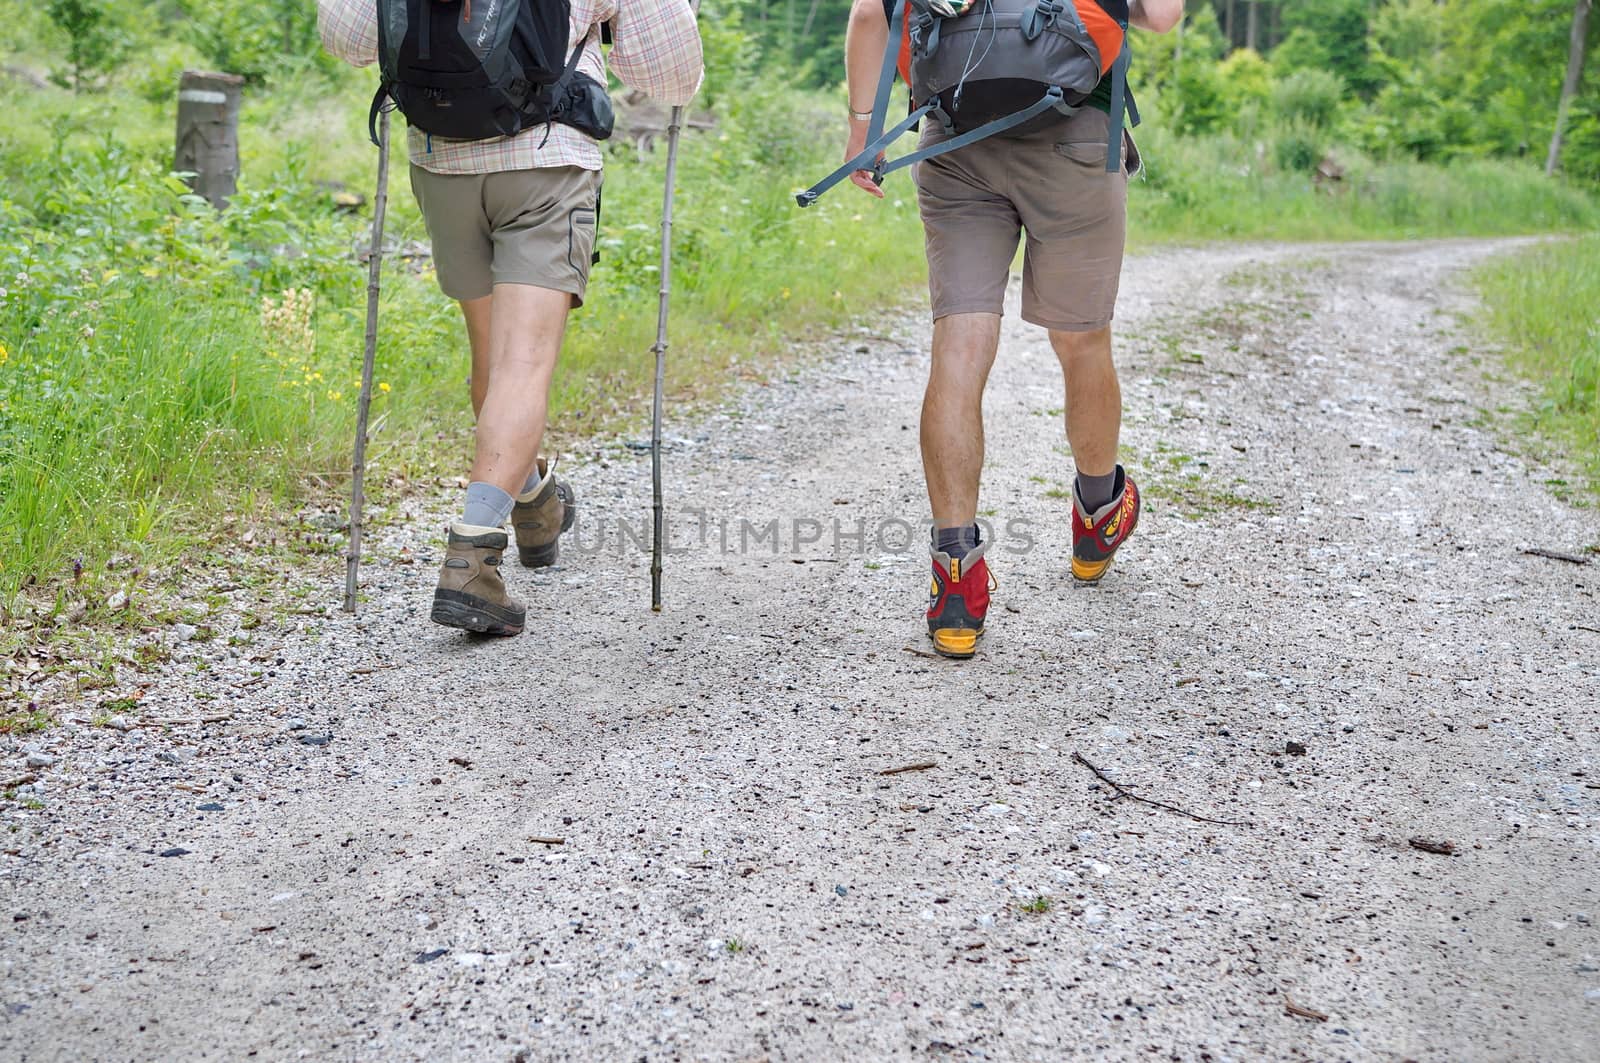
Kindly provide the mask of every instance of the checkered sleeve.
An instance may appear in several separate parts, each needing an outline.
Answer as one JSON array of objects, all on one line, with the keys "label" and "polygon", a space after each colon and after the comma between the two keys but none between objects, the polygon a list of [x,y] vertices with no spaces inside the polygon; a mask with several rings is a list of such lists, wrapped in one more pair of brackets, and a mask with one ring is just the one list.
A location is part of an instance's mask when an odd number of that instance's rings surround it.
[{"label": "checkered sleeve", "polygon": [[686,104],[698,91],[703,73],[703,54],[695,15],[687,0],[616,0],[617,9],[610,66],[624,84],[666,104]]},{"label": "checkered sleeve", "polygon": [[329,53],[355,66],[367,66],[377,61],[377,4],[371,0],[318,0],[318,26],[322,44]]}]

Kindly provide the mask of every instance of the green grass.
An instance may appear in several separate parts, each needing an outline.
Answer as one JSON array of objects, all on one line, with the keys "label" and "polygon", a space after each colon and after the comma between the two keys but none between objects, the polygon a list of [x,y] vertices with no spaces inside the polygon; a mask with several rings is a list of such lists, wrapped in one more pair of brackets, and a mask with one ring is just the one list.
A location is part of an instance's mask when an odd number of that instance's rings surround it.
[{"label": "green grass", "polygon": [[1137,133],[1146,163],[1145,178],[1133,181],[1129,197],[1129,233],[1135,243],[1229,240],[1339,240],[1501,235],[1600,228],[1600,202],[1582,189],[1545,177],[1533,166],[1502,161],[1465,161],[1442,167],[1408,160],[1375,161],[1350,151],[1335,152],[1346,171],[1342,180],[1320,189],[1306,174],[1280,170],[1272,161],[1272,152],[1230,135],[1184,139],[1152,125]]},{"label": "green grass", "polygon": [[1480,269],[1475,277],[1483,297],[1486,326],[1503,344],[1513,369],[1543,385],[1542,399],[1527,415],[1527,427],[1549,438],[1586,477],[1591,490],[1600,494],[1600,235],[1549,243],[1496,261]]},{"label": "green grass", "polygon": [[[14,607],[21,589],[57,587],[77,563],[94,570],[114,554],[130,554],[146,567],[168,563],[199,544],[232,540],[222,521],[270,522],[310,495],[335,506],[346,484],[361,352],[366,272],[352,252],[365,241],[367,219],[337,213],[323,181],[366,190],[375,156],[363,133],[368,74],[350,73],[315,101],[268,94],[247,104],[242,124],[242,193],[222,217],[184,198],[167,174],[171,121],[165,107],[130,94],[79,98],[0,79],[0,108],[29,120],[0,124],[0,346],[0,608]],[[902,298],[922,283],[921,239],[909,187],[882,204],[845,188],[802,214],[791,191],[834,166],[837,115],[822,100],[753,91],[713,132],[687,134],[680,154],[668,383],[675,401],[708,397],[788,351],[796,339],[819,336]],[[656,315],[663,150],[641,160],[628,144],[616,143],[609,160],[600,252],[586,307],[573,317],[552,397],[552,441],[635,426],[647,416]],[[458,315],[425,267],[390,259],[384,276],[372,461],[378,473],[427,474],[442,457],[451,476],[466,462],[468,360]],[[404,246],[425,237],[399,154],[391,174],[390,244]]]}]

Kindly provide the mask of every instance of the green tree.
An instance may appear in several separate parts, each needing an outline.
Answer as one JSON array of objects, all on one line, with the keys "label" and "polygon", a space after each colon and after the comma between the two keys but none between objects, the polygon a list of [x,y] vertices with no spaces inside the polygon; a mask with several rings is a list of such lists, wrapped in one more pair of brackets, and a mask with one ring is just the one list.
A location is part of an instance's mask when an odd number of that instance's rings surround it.
[{"label": "green tree", "polygon": [[85,90],[113,69],[120,60],[124,50],[124,41],[119,29],[107,16],[106,5],[96,0],[48,0],[45,11],[50,19],[68,38],[68,69],[54,73],[53,79],[77,93]]}]

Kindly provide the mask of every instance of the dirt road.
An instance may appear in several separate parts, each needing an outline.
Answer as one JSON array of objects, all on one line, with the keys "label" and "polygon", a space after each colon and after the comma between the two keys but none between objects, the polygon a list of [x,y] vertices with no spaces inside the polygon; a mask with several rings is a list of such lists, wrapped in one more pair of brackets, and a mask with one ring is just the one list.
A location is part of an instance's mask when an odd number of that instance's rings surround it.
[{"label": "dirt road", "polygon": [[[1043,338],[1010,317],[986,408],[997,599],[983,653],[965,665],[928,658],[921,616],[927,580],[916,428],[927,330],[919,315],[675,431],[669,458],[675,542],[663,615],[648,613],[648,555],[626,537],[648,527],[648,457],[620,446],[567,463],[584,515],[560,569],[512,576],[530,603],[530,633],[511,641],[477,641],[427,623],[444,498],[378,537],[360,619],[309,617],[233,650],[179,647],[190,663],[141,707],[145,719],[233,713],[222,723],[127,729],[66,725],[37,740],[39,785],[3,811],[0,1056],[9,1059],[1052,1059],[1587,1060],[1600,1040],[1600,567],[1527,554],[1530,547],[1574,553],[1600,540],[1600,519],[1559,500],[1480,412],[1528,402],[1460,328],[1465,269],[1504,244],[1171,250],[1129,261],[1120,313],[1127,463],[1150,497],[1141,529],[1100,587],[1072,585],[1059,372]],[[1078,757],[1133,792],[1204,818],[1119,798]],[[23,771],[23,742],[7,740],[0,775]]]}]

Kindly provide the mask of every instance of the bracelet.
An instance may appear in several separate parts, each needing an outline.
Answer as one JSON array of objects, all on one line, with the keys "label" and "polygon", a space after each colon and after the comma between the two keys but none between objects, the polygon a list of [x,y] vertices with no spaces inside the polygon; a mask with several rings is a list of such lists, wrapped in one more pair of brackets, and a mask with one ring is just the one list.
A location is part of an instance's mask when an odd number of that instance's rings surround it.
[{"label": "bracelet", "polygon": [[852,120],[859,121],[870,121],[873,116],[873,111],[861,112],[850,109],[848,114]]}]

